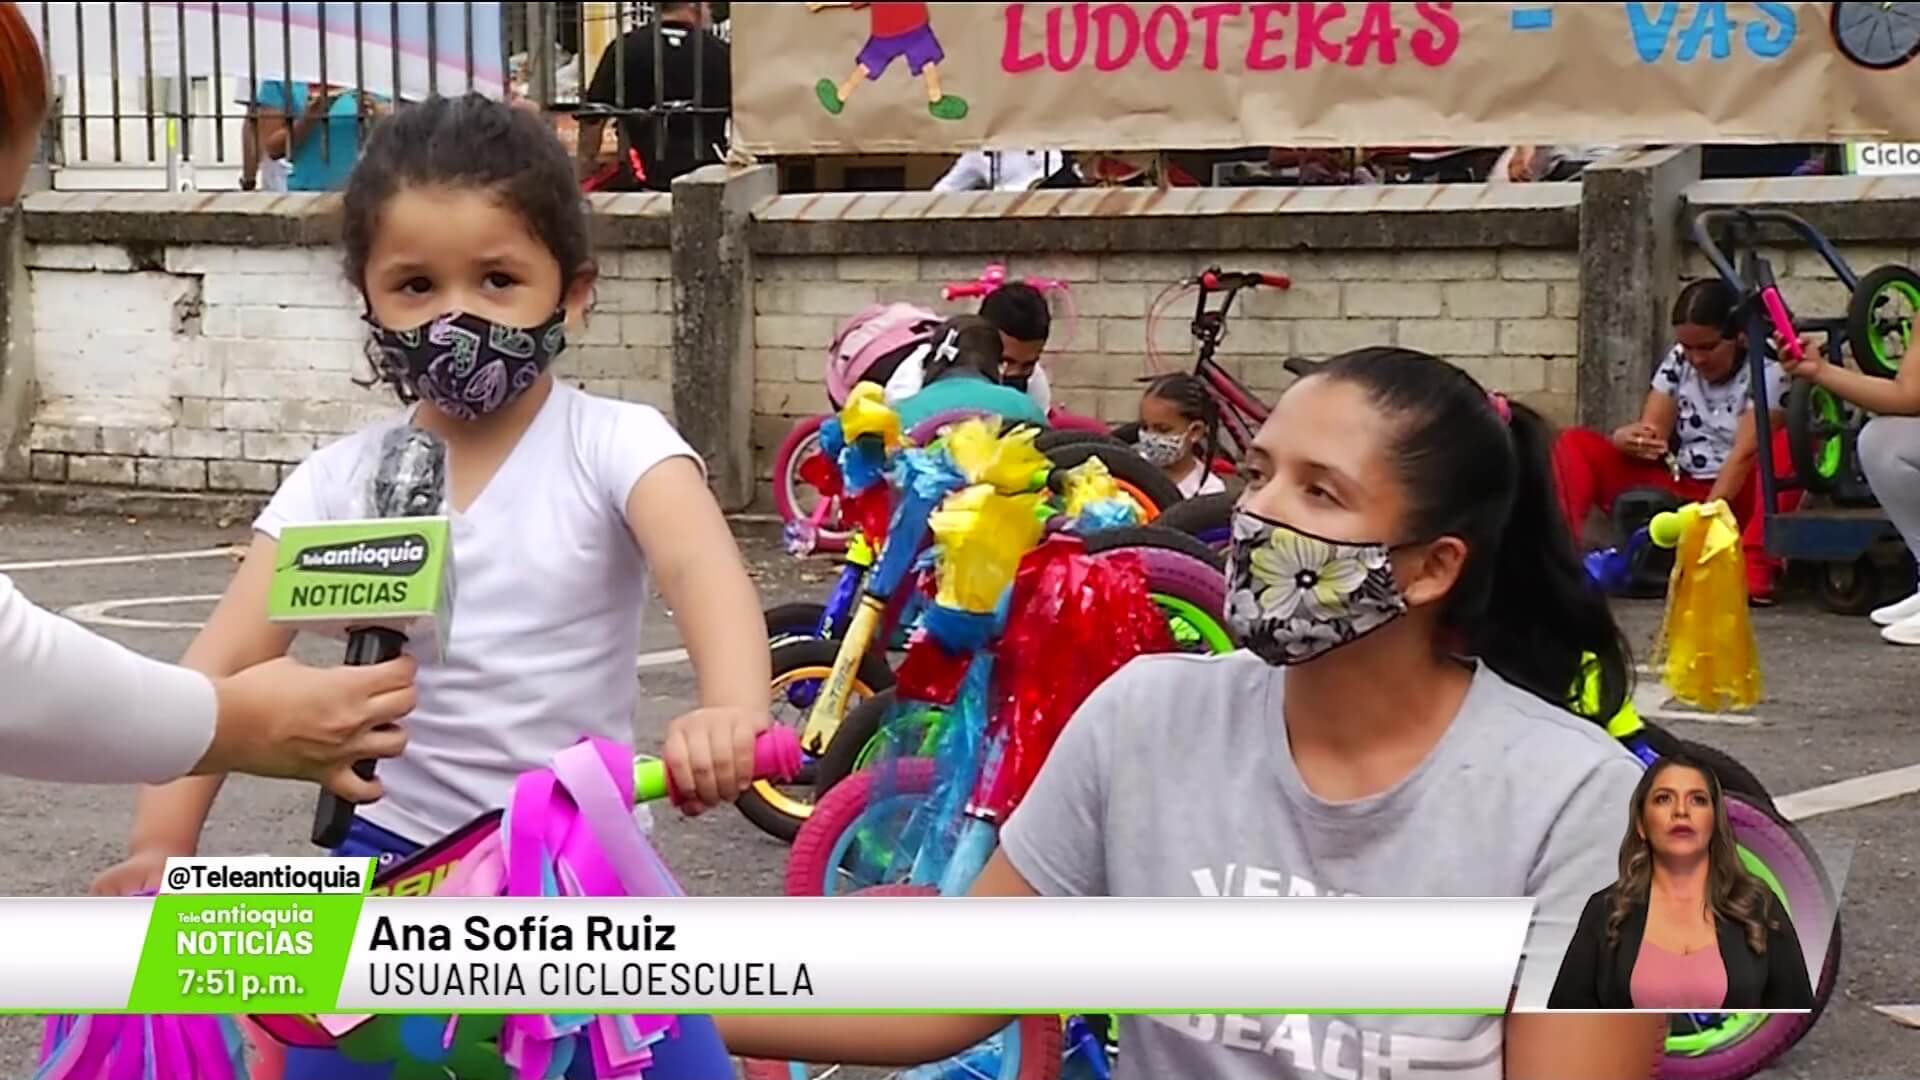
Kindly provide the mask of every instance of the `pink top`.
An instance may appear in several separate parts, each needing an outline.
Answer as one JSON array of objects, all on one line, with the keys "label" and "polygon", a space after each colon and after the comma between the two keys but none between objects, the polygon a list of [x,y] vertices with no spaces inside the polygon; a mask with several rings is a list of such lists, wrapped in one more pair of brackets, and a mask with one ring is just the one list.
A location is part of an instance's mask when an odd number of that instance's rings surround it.
[{"label": "pink top", "polygon": [[1717,947],[1709,947],[1687,955],[1675,954],[1644,939],[1631,977],[1631,996],[1634,1008],[1668,1011],[1719,1011],[1726,998],[1727,986],[1724,963]]}]

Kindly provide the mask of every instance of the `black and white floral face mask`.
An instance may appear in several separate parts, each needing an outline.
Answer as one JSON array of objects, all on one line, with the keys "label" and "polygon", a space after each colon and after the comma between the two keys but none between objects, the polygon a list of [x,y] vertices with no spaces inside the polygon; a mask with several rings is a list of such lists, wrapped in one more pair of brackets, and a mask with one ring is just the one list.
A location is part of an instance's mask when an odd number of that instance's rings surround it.
[{"label": "black and white floral face mask", "polygon": [[1253,653],[1275,666],[1304,663],[1359,638],[1403,615],[1409,606],[1392,573],[1389,544],[1330,541],[1242,510],[1235,510],[1228,567],[1227,629]]}]

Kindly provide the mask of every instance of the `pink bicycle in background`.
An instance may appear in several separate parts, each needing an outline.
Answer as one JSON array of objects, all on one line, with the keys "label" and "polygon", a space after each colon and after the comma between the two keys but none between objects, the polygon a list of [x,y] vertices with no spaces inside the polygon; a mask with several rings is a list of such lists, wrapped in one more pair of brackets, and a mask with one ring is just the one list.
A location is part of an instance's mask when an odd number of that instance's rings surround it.
[{"label": "pink bicycle in background", "polygon": [[[837,554],[846,551],[851,529],[841,516],[838,468],[820,452],[820,428],[834,413],[807,417],[796,424],[777,449],[772,470],[774,505],[784,525],[789,549],[797,553]],[[907,302],[874,304],[844,321],[829,346],[826,385],[830,407],[837,413],[857,385],[864,382],[888,383],[902,363],[913,361],[947,314]],[[1047,294],[1063,297],[1067,331],[1049,334],[1049,344],[1070,340],[1076,326],[1068,283],[1057,279],[1035,277],[1011,278],[1004,265],[992,264],[973,281],[948,284],[941,291],[944,302],[985,298],[1010,282],[1021,281]],[[1109,425],[1097,419],[1053,406],[1047,410],[1051,427],[1108,434]],[[1045,387],[1044,360],[1034,375]]]}]

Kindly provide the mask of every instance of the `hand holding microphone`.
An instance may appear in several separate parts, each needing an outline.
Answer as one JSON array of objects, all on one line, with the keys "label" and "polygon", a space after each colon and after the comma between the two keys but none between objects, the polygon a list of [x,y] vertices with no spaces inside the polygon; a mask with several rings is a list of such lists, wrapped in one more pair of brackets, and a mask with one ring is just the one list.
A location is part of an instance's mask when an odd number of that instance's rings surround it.
[{"label": "hand holding microphone", "polygon": [[[311,629],[346,633],[346,666],[370,668],[397,660],[411,639],[422,633],[444,641],[440,620],[451,592],[446,576],[451,563],[448,520],[444,514],[447,460],[446,445],[430,431],[405,425],[388,432],[380,444],[369,490],[370,518],[286,528],[281,535],[269,618]],[[379,795],[372,756],[355,761],[351,777],[338,775],[332,789],[320,794],[311,840],[321,847],[336,848],[345,838],[354,816],[354,800],[363,801]],[[376,725],[366,734],[391,736],[398,733]]]}]

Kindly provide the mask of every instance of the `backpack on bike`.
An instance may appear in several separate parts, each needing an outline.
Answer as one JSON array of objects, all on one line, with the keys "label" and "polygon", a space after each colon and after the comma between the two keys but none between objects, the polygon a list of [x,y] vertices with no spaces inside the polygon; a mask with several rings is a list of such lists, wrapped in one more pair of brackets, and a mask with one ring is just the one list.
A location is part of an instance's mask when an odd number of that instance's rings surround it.
[{"label": "backpack on bike", "polygon": [[829,348],[827,379],[829,396],[836,409],[844,403],[855,385],[863,381],[884,383],[890,379],[902,360],[919,347],[944,320],[939,314],[913,304],[898,302],[872,305],[851,317],[839,328]]}]

